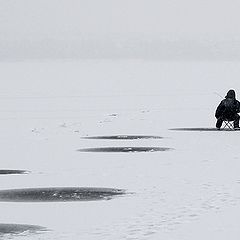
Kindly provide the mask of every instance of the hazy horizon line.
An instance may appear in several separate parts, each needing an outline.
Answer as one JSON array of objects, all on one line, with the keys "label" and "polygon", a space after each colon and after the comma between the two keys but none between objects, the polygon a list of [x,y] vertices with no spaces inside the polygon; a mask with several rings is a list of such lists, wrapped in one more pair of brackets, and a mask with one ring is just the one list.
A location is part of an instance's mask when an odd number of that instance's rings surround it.
[{"label": "hazy horizon line", "polygon": [[180,40],[173,41],[169,40],[145,39],[131,39],[127,40],[117,39],[118,40],[108,39],[101,41],[94,39],[85,39],[63,40],[56,39],[32,40],[18,40],[6,41],[0,39],[0,60],[23,59],[138,59],[173,60],[227,60],[233,61],[240,60],[240,41],[235,40],[229,41],[206,41]]}]

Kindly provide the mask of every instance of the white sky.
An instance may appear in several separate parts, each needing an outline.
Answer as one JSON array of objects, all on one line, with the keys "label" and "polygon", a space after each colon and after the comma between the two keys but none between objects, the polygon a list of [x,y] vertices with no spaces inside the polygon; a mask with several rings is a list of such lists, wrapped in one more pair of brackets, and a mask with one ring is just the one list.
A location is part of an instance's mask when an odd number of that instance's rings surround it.
[{"label": "white sky", "polygon": [[129,38],[139,34],[151,35],[151,37],[176,38],[193,38],[195,39],[209,37],[214,39],[239,38],[240,34],[239,21],[240,23],[240,0],[0,0],[0,39],[17,39],[28,38],[32,39],[45,38],[74,38],[80,36],[87,36],[101,37],[108,36],[112,34],[119,34],[124,37]]}]

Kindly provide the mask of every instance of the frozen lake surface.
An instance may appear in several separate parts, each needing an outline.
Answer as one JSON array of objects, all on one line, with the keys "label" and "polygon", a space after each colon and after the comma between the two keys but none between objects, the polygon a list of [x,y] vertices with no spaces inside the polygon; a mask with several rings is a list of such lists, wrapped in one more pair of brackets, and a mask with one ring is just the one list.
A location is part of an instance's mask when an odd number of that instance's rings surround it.
[{"label": "frozen lake surface", "polygon": [[[214,239],[223,240],[227,239],[238,240],[240,232],[238,221],[240,214],[240,155],[238,141],[240,132],[226,131],[215,131],[214,111],[221,98],[214,93],[224,94],[232,87],[239,93],[240,85],[240,63],[234,62],[165,62],[133,60],[117,61],[103,60],[83,61],[7,62],[0,64],[1,81],[0,96],[0,141],[1,145],[0,190],[18,189],[41,189],[38,195],[51,189],[50,195],[56,197],[59,189],[123,189],[127,193],[108,198],[92,199],[88,201],[29,201],[13,202],[5,201],[1,202],[0,239],[69,239],[73,240],[84,239],[138,239],[191,240]],[[102,149],[120,151],[96,151]],[[16,190],[18,198],[22,193]],[[95,151],[77,151],[91,149]]]}]

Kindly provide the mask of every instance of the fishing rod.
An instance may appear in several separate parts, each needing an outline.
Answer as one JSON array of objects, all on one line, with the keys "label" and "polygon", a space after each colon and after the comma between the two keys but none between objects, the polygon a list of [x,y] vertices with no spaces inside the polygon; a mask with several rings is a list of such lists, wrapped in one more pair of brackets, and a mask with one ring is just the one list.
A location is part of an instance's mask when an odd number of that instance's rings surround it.
[{"label": "fishing rod", "polygon": [[223,100],[224,98],[224,97],[218,93],[216,92],[214,92],[214,94],[222,98]]}]

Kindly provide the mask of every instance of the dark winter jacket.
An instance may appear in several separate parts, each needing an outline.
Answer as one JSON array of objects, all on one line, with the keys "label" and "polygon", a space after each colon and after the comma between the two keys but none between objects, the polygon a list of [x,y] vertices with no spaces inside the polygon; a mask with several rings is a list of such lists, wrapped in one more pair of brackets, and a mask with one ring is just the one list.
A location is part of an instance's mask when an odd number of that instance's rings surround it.
[{"label": "dark winter jacket", "polygon": [[229,90],[224,100],[223,99],[217,108],[215,113],[215,117],[217,118],[221,117],[221,118],[230,120],[230,119],[234,118],[235,115],[240,112],[240,103],[235,97],[235,91],[233,90]]}]

